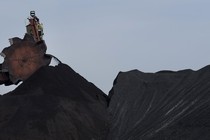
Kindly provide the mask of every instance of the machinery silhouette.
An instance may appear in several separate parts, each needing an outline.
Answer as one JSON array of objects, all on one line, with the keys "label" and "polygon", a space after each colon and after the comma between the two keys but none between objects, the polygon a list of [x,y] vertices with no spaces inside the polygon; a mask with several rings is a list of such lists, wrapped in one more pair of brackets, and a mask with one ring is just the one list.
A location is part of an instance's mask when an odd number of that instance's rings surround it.
[{"label": "machinery silhouette", "polygon": [[10,45],[9,47],[4,48],[0,54],[4,59],[4,62],[0,64],[0,84],[3,84],[7,86],[14,84],[18,84],[20,81],[24,81],[25,80],[29,77],[37,70],[41,67],[47,65],[49,65],[53,57],[58,63],[62,63],[57,58],[52,55],[48,54],[46,54],[47,47],[43,38],[44,33],[43,32],[43,27],[42,23],[39,22],[39,18],[35,15],[35,11],[31,11],[30,13],[30,17],[28,19],[29,23],[26,27],[26,33],[23,39],[16,37],[9,39]]}]

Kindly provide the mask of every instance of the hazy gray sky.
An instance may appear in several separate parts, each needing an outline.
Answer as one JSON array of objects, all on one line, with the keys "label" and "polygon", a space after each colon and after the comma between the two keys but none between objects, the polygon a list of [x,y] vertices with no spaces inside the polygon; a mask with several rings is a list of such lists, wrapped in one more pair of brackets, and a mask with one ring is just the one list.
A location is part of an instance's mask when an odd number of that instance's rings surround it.
[{"label": "hazy gray sky", "polygon": [[[31,10],[35,10],[36,14],[44,25],[44,30],[45,34],[44,38],[48,46],[47,52],[54,55],[59,58],[62,62],[67,64],[89,81],[93,83],[106,93],[111,89],[113,81],[117,75],[119,71],[126,71],[136,69],[145,72],[155,72],[161,70],[173,70],[190,69],[197,70],[209,64],[210,62],[210,7],[210,0],[58,0],[22,0],[18,1],[10,0],[2,0],[0,7],[1,26],[0,27],[0,50],[9,45],[8,39],[17,36],[22,38],[25,33],[26,20]],[[0,93],[5,93],[15,87],[10,87],[0,86]]]}]

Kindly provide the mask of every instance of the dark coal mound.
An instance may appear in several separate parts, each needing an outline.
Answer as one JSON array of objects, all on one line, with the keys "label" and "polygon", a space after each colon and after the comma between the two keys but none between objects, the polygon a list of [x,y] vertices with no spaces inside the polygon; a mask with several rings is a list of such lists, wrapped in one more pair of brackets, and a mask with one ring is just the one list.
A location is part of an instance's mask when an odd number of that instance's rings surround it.
[{"label": "dark coal mound", "polygon": [[[197,71],[185,70],[176,72],[170,71],[162,71],[155,73],[144,73],[137,70],[126,72],[120,72],[114,82],[114,86],[110,92],[109,98],[99,89],[74,71],[68,66],[64,64],[60,64],[54,67],[50,66],[42,67],[13,91],[0,97],[0,140],[210,140],[210,65]],[[107,102],[109,103],[107,109]]]},{"label": "dark coal mound", "polygon": [[170,71],[163,71],[155,73],[144,73],[137,70],[119,73],[114,82],[114,85],[109,95],[111,99],[108,110],[111,115],[110,123],[111,125],[108,140],[210,140],[210,65],[197,71],[185,70],[176,72]]},{"label": "dark coal mound", "polygon": [[60,64],[56,67],[46,66],[41,68],[25,81],[17,88],[13,91],[0,97],[0,140],[99,140],[104,139],[107,135],[107,121],[108,117],[107,110],[107,97],[103,92],[91,83],[87,81],[65,64]]}]

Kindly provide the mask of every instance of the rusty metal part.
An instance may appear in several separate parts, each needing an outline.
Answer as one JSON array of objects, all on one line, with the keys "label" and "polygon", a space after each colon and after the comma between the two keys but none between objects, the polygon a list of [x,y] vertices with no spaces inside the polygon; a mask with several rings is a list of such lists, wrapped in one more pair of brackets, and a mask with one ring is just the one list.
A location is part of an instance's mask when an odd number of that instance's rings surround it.
[{"label": "rusty metal part", "polygon": [[7,85],[16,84],[20,81],[23,81],[27,79],[36,71],[41,67],[43,66],[50,65],[52,58],[56,58],[55,59],[58,63],[62,63],[57,58],[51,55],[47,54],[46,53],[47,47],[42,37],[44,33],[43,32],[43,28],[41,23],[39,23],[39,18],[35,16],[35,11],[31,11],[30,14],[29,23],[26,27],[27,32],[24,37],[23,39],[17,37],[11,38],[9,39],[10,45],[9,47],[4,48],[0,54],[4,59],[4,60],[2,64],[0,64],[0,85],[3,84]]},{"label": "rusty metal part", "polygon": [[24,81],[38,69],[43,66],[49,64],[50,59],[46,60],[47,58],[45,57],[46,53],[46,45],[44,41],[36,42],[33,39],[31,35],[26,34],[24,38],[25,39],[18,39],[19,41],[14,42],[11,46],[4,48],[0,54],[3,58],[4,56],[4,61],[1,65],[1,71],[0,69],[1,74],[0,81],[4,81],[5,77],[5,72],[8,72],[9,81],[10,79],[14,84],[18,81]]},{"label": "rusty metal part", "polygon": [[36,43],[37,42],[43,40],[43,34],[44,36],[43,29],[43,25],[39,22],[39,18],[35,15],[35,11],[31,11],[30,14],[31,17],[28,18],[29,23],[26,27],[26,30],[29,35],[33,36],[33,37]]}]

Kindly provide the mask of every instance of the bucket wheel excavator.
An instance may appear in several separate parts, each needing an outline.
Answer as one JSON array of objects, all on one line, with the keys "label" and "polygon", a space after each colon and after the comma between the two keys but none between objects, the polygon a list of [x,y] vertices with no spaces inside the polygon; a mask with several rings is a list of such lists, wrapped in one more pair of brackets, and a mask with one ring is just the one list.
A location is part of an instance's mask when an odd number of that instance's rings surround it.
[{"label": "bucket wheel excavator", "polygon": [[30,17],[28,19],[29,23],[26,27],[26,33],[23,39],[16,37],[9,39],[10,45],[9,47],[5,47],[0,54],[4,59],[3,63],[0,64],[0,85],[3,84],[7,86],[13,84],[17,84],[21,81],[23,81],[30,77],[31,75],[41,67],[50,65],[52,59],[56,60],[59,63],[57,64],[61,63],[57,58],[52,55],[48,54],[46,54],[47,47],[43,38],[44,33],[43,32],[43,26],[41,22],[40,24],[39,18],[35,15],[35,11],[31,11],[30,13]]}]

